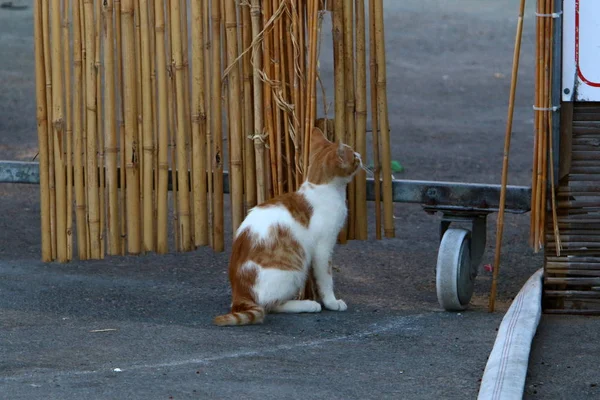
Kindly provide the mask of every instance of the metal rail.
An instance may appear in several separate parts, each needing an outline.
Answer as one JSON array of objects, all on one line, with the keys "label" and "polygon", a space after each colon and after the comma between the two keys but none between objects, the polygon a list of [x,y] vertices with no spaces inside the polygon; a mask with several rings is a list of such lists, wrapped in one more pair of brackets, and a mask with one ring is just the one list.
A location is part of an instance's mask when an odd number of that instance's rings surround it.
[{"label": "metal rail", "polygon": [[[413,203],[423,205],[426,209],[433,210],[477,211],[490,212],[497,211],[499,207],[500,185],[479,184],[467,183],[406,180],[394,180],[392,183],[393,201],[400,203]],[[38,162],[0,161],[0,183],[40,184]],[[531,188],[522,186],[508,186],[506,201],[506,211],[512,213],[524,213],[530,211]],[[367,201],[375,201],[374,179],[367,179]],[[229,193],[228,173],[224,171],[224,193]],[[172,190],[171,173],[169,173],[169,190]]]}]

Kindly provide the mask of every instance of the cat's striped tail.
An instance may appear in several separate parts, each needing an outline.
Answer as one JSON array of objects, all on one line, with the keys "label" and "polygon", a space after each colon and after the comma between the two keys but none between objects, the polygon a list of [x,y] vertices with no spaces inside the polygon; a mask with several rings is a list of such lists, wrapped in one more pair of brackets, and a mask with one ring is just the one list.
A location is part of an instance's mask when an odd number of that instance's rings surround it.
[{"label": "cat's striped tail", "polygon": [[248,303],[244,304],[240,304],[232,306],[232,312],[224,315],[218,316],[213,321],[215,325],[222,326],[233,326],[240,325],[259,324],[263,322],[266,313],[264,308],[254,303]]}]

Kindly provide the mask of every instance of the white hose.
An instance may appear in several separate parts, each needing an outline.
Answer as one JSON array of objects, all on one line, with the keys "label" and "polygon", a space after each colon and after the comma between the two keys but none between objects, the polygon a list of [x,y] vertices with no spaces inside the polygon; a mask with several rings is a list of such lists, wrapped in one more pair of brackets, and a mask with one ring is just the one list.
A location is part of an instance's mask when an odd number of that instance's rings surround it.
[{"label": "white hose", "polygon": [[479,400],[519,400],[523,398],[531,344],[537,329],[541,314],[541,302],[543,269],[540,269],[530,277],[513,301],[508,311],[501,322],[496,340],[485,369],[482,380],[478,397]]}]

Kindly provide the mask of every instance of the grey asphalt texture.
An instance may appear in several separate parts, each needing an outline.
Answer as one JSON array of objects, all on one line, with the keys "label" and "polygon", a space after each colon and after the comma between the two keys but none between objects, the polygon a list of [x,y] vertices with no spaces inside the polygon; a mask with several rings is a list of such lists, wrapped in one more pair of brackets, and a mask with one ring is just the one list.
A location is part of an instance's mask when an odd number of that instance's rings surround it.
[{"label": "grey asphalt texture", "polygon": [[[229,254],[202,248],[190,253],[120,257],[64,264],[40,262],[39,203],[37,186],[0,184],[0,399],[298,399],[476,399],[482,373],[504,311],[527,278],[542,265],[542,258],[527,246],[529,215],[507,215],[497,313],[486,313],[491,274],[481,267],[471,305],[465,313],[442,312],[435,295],[435,267],[438,243],[439,217],[425,214],[419,205],[396,204],[395,210],[397,238],[379,241],[353,242],[336,248],[334,263],[339,269],[334,276],[337,294],[350,306],[345,313],[327,312],[315,315],[269,315],[264,325],[229,329],[211,326],[212,317],[226,311],[230,300],[226,271]],[[393,141],[392,156],[406,168],[397,178],[490,183],[500,182],[504,130],[518,5],[516,0],[489,1],[473,0],[386,1],[386,21],[389,104]],[[599,397],[596,346],[599,319],[545,316],[534,344],[527,384],[527,399],[583,399]],[[32,12],[30,7],[23,10],[0,9],[0,159],[31,160],[37,151],[33,61]],[[531,176],[534,31],[533,1],[527,7],[515,116],[509,184],[528,185]],[[329,28],[326,21],[321,65],[324,82],[331,82]],[[483,264],[492,263],[495,238],[495,214],[488,218],[488,238]],[[30,6],[29,0],[12,4]]]}]

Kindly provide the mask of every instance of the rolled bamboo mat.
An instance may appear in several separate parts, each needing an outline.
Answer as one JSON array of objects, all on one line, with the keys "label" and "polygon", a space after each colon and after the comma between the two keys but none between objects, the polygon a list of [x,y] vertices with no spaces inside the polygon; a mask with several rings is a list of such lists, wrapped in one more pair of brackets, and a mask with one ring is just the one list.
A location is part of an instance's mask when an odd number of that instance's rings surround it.
[{"label": "rolled bamboo mat", "polygon": [[[387,99],[383,0],[245,0],[241,1],[131,0],[34,0],[37,113],[40,155],[42,260],[68,262],[76,252],[78,259],[102,258],[106,255],[139,254],[149,252],[188,251],[207,245],[218,251],[224,251],[224,188],[229,186],[231,227],[235,231],[251,208],[279,194],[295,191],[304,182],[309,153],[310,131],[320,121],[330,121],[325,128],[338,140],[353,146],[365,160],[373,159],[376,190],[374,237],[394,237],[390,136]],[[349,218],[340,238],[365,240],[369,237],[365,171],[359,173],[348,189]],[[319,115],[319,85],[334,87],[335,115]],[[332,18],[334,54],[320,54],[321,21],[326,17]],[[320,58],[333,57],[335,67],[334,82],[322,82],[319,73]],[[367,155],[367,119],[371,116],[372,153]],[[224,182],[224,170],[228,170],[229,182]]]}]

